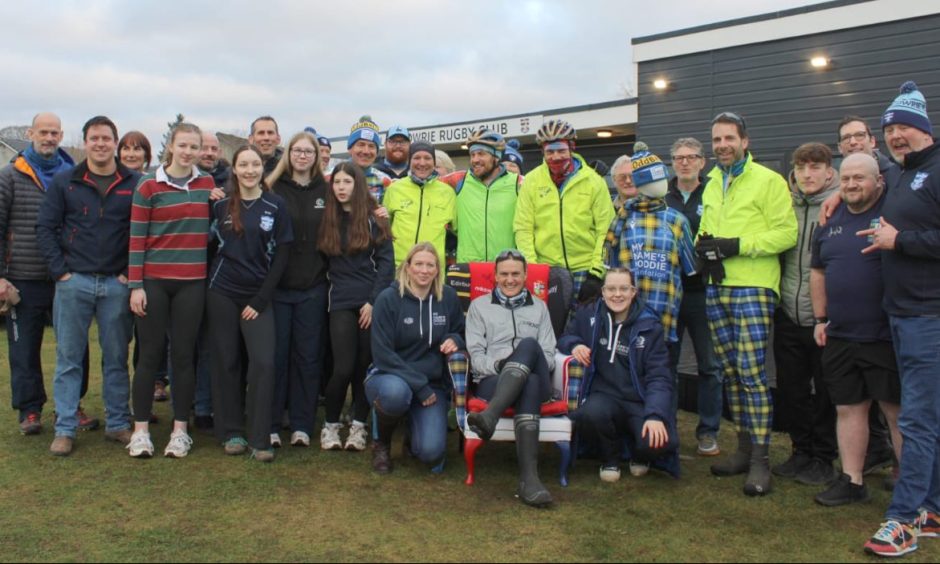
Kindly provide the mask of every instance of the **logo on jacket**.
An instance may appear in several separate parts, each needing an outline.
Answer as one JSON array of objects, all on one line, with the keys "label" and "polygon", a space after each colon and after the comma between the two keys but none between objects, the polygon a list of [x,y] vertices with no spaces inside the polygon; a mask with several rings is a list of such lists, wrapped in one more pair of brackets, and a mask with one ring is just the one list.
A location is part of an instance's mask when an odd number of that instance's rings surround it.
[{"label": "logo on jacket", "polygon": [[925,172],[918,172],[912,182],[910,186],[912,190],[919,190],[923,187],[925,182],[929,176],[929,173]]},{"label": "logo on jacket", "polygon": [[322,198],[318,198],[315,202],[315,209],[324,209],[325,207],[325,200]]},{"label": "logo on jacket", "polygon": [[[603,346],[606,346],[608,342],[608,340],[607,339],[602,337],[602,338],[599,339],[599,344]],[[593,319],[592,321],[592,326],[593,324]]]},{"label": "logo on jacket", "polygon": [[645,337],[641,336],[638,336],[635,342],[635,348],[638,349],[644,349],[645,347]]},{"label": "logo on jacket", "polygon": [[265,215],[261,217],[260,224],[260,228],[264,231],[270,231],[273,229],[274,221],[274,217],[269,215]]},{"label": "logo on jacket", "polygon": [[403,319],[403,323],[406,325],[411,325],[414,323],[414,319],[411,317],[407,317]]},{"label": "logo on jacket", "polygon": [[704,207],[704,206],[700,204],[700,205],[697,206],[697,210],[696,211],[697,215],[701,217],[703,215]]}]

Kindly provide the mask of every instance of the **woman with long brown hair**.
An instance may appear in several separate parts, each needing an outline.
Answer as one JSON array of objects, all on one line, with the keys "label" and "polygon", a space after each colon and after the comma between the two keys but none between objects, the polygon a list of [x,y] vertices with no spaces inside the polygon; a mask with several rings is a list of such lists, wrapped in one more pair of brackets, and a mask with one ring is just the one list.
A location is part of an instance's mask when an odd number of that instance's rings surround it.
[{"label": "woman with long brown hair", "polygon": [[[321,448],[327,450],[344,449],[358,451],[365,450],[367,440],[366,421],[369,410],[363,386],[366,371],[372,360],[370,340],[373,304],[379,293],[390,285],[394,276],[394,256],[387,219],[373,217],[377,204],[370,196],[363,171],[350,162],[343,162],[334,169],[331,179],[331,189],[327,192],[325,212],[320,226],[318,247],[328,260],[330,334],[333,348],[334,370],[326,389],[326,419],[321,435]],[[345,446],[340,440],[340,415],[351,383],[353,391],[352,420]]]}]

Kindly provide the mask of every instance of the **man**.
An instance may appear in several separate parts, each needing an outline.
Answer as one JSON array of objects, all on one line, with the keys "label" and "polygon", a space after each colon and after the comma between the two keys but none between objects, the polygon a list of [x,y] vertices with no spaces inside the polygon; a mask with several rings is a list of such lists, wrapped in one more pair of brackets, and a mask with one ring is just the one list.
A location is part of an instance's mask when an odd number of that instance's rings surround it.
[{"label": "man", "polygon": [[832,164],[832,153],[826,145],[819,143],[806,143],[796,148],[792,157],[791,188],[792,200],[798,227],[798,244],[784,254],[781,287],[781,302],[774,319],[774,356],[776,361],[778,398],[792,444],[791,455],[787,461],[772,468],[776,476],[792,478],[805,485],[825,485],[836,477],[832,464],[838,454],[835,432],[835,411],[822,380],[822,350],[814,339],[814,315],[810,291],[810,265],[813,233],[821,204],[830,196],[838,193],[839,181]]},{"label": "man", "polygon": [[55,438],[50,448],[52,455],[67,456],[72,452],[78,422],[75,414],[79,403],[82,377],[82,365],[92,320],[97,320],[102,357],[103,398],[106,411],[106,438],[125,444],[130,441],[128,350],[132,329],[127,273],[131,201],[140,175],[119,163],[115,156],[118,138],[116,126],[107,117],[97,116],[86,122],[83,131],[87,159],[72,169],[56,175],[41,206],[36,226],[37,241],[56,285],[53,314],[57,344],[54,396],[58,416],[55,423]]},{"label": "man", "polygon": [[212,176],[217,187],[225,187],[231,175],[231,167],[222,157],[220,143],[216,135],[208,131],[203,131],[202,138],[202,146],[199,153],[198,168],[204,172]]},{"label": "man", "polygon": [[381,142],[378,125],[373,122],[371,116],[363,115],[358,122],[351,127],[350,134],[347,140],[347,147],[351,161],[362,169],[366,177],[366,182],[371,194],[380,205],[382,203],[385,190],[391,182],[391,178],[386,174],[373,166],[377,157]]},{"label": "man", "polygon": [[460,263],[493,261],[502,251],[516,248],[513,225],[517,196],[521,180],[518,174],[509,172],[500,161],[506,146],[503,136],[484,128],[473,133],[467,142],[470,159],[470,170],[455,172],[440,179],[455,188],[457,196],[456,223],[451,227],[457,237],[456,262]]},{"label": "man", "polygon": [[[59,147],[63,137],[60,118],[53,113],[40,113],[34,117],[27,134],[31,144],[0,171],[0,298],[9,303],[14,295],[20,301],[7,312],[6,317],[13,408],[19,411],[20,432],[27,436],[41,433],[41,412],[47,398],[44,386],[40,353],[47,316],[52,307],[55,285],[49,278],[48,268],[36,242],[35,226],[38,210],[53,176],[74,166],[73,159]],[[99,422],[80,411],[81,426],[86,429],[96,428]]]},{"label": "man", "polygon": [[856,232],[869,228],[881,215],[885,192],[877,160],[863,152],[856,152],[843,159],[840,171],[841,192],[846,205],[837,210],[826,226],[817,228],[813,243],[810,285],[815,322],[814,336],[818,346],[822,347],[823,383],[837,410],[838,447],[842,463],[842,474],[832,486],[815,496],[816,503],[833,506],[866,501],[871,499],[863,480],[870,407],[876,400],[886,416],[895,439],[894,444],[900,458],[901,439],[897,426],[901,388],[888,319],[881,306],[884,289],[882,278],[881,258],[877,253],[861,254],[868,244],[866,240],[855,236]]},{"label": "man", "polygon": [[401,179],[408,175],[409,167],[409,158],[411,142],[410,134],[407,129],[400,125],[396,125],[388,130],[385,141],[386,149],[386,156],[381,164],[376,165],[376,169],[384,173],[393,180]]},{"label": "man", "polygon": [[520,151],[520,144],[518,140],[514,139],[506,140],[506,146],[500,161],[503,166],[510,172],[517,174],[522,178],[522,168],[524,164],[524,159]]},{"label": "man", "polygon": [[743,492],[751,496],[768,494],[772,488],[768,456],[772,415],[772,406],[764,365],[771,323],[780,285],[779,255],[796,245],[797,226],[786,181],[778,174],[756,162],[748,150],[749,139],[744,119],[732,112],[723,112],[712,120],[712,143],[717,165],[710,173],[703,197],[703,214],[696,246],[706,277],[706,303],[709,325],[715,338],[715,351],[723,370],[729,407],[738,435],[738,451],[725,461],[710,467],[714,475],[727,476],[748,473]]},{"label": "man", "polygon": [[631,157],[628,155],[622,155],[615,160],[611,169],[611,174],[616,190],[616,194],[613,199],[613,204],[616,211],[620,210],[626,202],[638,195],[638,191],[633,183]]},{"label": "man", "polygon": [[[677,342],[670,350],[672,372],[677,375],[683,334],[687,328],[691,338],[696,358],[699,378],[697,403],[699,422],[696,429],[697,453],[702,456],[716,456],[720,454],[718,439],[723,404],[721,368],[715,355],[706,312],[705,286],[699,274],[682,277],[683,292],[677,320]],[[701,173],[705,165],[704,147],[696,138],[679,138],[671,147],[671,158],[675,176],[670,180],[668,192],[665,199],[668,206],[682,214],[688,220],[692,237],[697,236],[703,211],[702,198],[706,183]]]},{"label": "man", "polygon": [[536,133],[536,141],[542,149],[544,162],[527,174],[519,192],[514,220],[514,228],[517,246],[529,262],[563,267],[573,274],[574,281],[574,295],[584,294],[599,295],[605,269],[603,259],[603,246],[608,228],[615,215],[605,181],[590,168],[582,157],[575,152],[576,132],[570,124],[562,120],[553,119],[544,123]]},{"label": "man", "polygon": [[274,118],[266,115],[255,119],[250,126],[250,134],[248,138],[248,143],[257,146],[260,151],[264,166],[264,172],[265,176],[271,174],[283,155],[283,149],[279,146],[281,142],[281,138],[279,134],[278,125]]},{"label": "man", "polygon": [[863,252],[881,252],[885,289],[883,307],[889,318],[901,379],[902,410],[899,416],[899,427],[904,441],[898,480],[882,526],[865,545],[865,550],[878,555],[895,556],[917,550],[917,536],[940,536],[940,380],[940,259],[940,145],[934,141],[925,99],[912,81],[901,86],[901,93],[883,114],[882,123],[886,145],[894,160],[900,164],[901,174],[896,184],[889,186],[878,227],[858,232],[859,236],[872,237],[872,243]]},{"label": "man", "polygon": [[332,149],[330,140],[326,136],[317,134],[317,139],[319,147],[319,164],[324,175],[328,175],[332,169],[330,165],[331,163],[331,153]]}]

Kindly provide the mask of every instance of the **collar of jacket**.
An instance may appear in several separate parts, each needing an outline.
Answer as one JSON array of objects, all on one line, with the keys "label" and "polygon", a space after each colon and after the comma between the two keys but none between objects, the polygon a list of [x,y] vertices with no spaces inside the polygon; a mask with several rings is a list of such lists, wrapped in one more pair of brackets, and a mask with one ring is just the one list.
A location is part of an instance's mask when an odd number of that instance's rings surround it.
[{"label": "collar of jacket", "polygon": [[829,182],[821,191],[811,195],[804,194],[799,188],[795,176],[795,171],[791,170],[788,178],[791,195],[794,206],[804,207],[822,204],[833,192],[839,189],[840,183],[837,170],[833,169],[835,172]]},{"label": "collar of jacket", "polygon": [[[668,193],[681,197],[681,192],[682,192],[678,186],[678,177],[675,176],[669,180],[669,184]],[[707,182],[707,178],[701,174],[698,175],[698,186],[691,193],[693,195],[704,190],[705,186]]]},{"label": "collar of jacket", "polygon": [[928,147],[920,151],[915,151],[906,155],[902,167],[905,170],[912,170],[921,166],[932,158],[936,152],[940,149],[940,145],[934,139],[934,143]]},{"label": "collar of jacket", "polygon": [[516,296],[512,297],[506,297],[498,287],[495,287],[492,293],[491,292],[492,298],[491,303],[495,305],[501,305],[511,310],[517,309],[517,308],[534,304],[531,294],[526,288],[523,288],[522,292]]},{"label": "collar of jacket", "polygon": [[652,213],[664,210],[668,207],[664,198],[650,198],[642,194],[639,195],[639,196],[628,201],[621,210],[621,215],[626,215],[627,208],[638,213]]}]

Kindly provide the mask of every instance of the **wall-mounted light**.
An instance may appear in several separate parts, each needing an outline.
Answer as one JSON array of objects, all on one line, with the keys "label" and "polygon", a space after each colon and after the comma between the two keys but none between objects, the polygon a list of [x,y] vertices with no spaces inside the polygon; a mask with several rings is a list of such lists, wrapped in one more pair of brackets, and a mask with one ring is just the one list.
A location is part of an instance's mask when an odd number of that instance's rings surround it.
[{"label": "wall-mounted light", "polygon": [[603,129],[597,131],[597,137],[602,138],[608,138],[612,137],[613,133],[611,130],[607,130]]},{"label": "wall-mounted light", "polygon": [[669,85],[668,81],[663,78],[658,79],[654,80],[653,85],[657,90],[663,90],[667,89]]},{"label": "wall-mounted light", "polygon": [[468,149],[468,145],[465,143],[463,145],[462,143],[460,147],[462,150],[466,150]]},{"label": "wall-mounted light", "polygon": [[827,57],[823,56],[814,56],[810,62],[813,67],[819,69],[825,68],[829,66],[830,61]]}]

